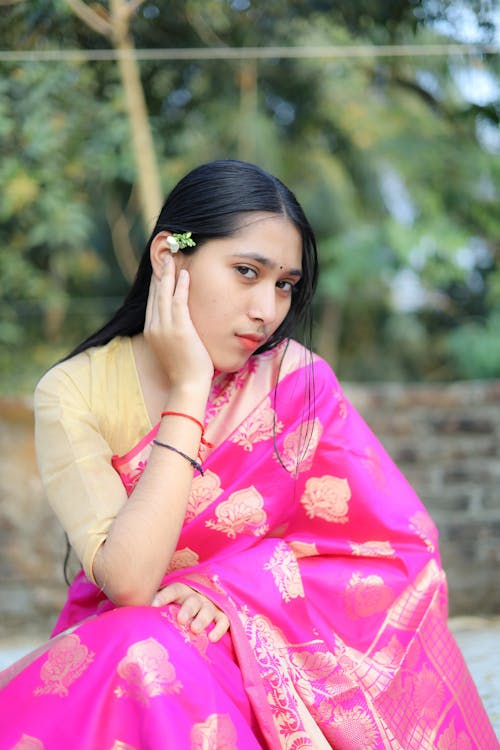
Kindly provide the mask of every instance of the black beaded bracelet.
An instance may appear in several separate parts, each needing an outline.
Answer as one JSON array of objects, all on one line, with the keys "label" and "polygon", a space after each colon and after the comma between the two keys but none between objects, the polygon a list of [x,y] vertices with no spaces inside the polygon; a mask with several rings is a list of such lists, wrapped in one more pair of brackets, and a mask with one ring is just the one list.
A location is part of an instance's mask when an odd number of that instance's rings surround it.
[{"label": "black beaded bracelet", "polygon": [[205,476],[203,470],[201,463],[186,454],[173,446],[163,442],[156,439],[152,439],[154,444],[172,451],[178,454],[186,460],[199,472],[201,476]]}]

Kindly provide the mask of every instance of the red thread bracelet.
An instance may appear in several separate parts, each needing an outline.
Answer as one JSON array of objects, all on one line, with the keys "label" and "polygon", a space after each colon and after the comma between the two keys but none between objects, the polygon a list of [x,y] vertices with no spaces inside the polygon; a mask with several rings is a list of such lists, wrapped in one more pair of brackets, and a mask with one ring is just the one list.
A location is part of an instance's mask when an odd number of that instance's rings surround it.
[{"label": "red thread bracelet", "polygon": [[204,428],[202,422],[194,417],[185,413],[178,412],[174,411],[161,411],[161,419],[165,416],[176,416],[183,417],[189,420],[198,425],[202,433],[204,432]]},{"label": "red thread bracelet", "polygon": [[162,419],[165,416],[177,416],[185,418],[193,422],[200,428],[201,432],[201,443],[209,447],[213,447],[213,445],[207,441],[204,437],[204,427],[201,421],[194,417],[188,414],[180,412],[172,411],[162,411],[160,415]]}]

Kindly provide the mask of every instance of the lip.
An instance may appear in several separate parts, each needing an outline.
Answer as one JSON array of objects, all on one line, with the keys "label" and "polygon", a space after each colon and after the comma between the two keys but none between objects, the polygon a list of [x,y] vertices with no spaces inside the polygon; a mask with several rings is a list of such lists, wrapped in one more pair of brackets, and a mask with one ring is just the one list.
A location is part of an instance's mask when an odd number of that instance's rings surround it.
[{"label": "lip", "polygon": [[245,349],[250,350],[256,350],[265,340],[265,336],[260,334],[248,333],[241,334],[235,334],[240,343]]}]

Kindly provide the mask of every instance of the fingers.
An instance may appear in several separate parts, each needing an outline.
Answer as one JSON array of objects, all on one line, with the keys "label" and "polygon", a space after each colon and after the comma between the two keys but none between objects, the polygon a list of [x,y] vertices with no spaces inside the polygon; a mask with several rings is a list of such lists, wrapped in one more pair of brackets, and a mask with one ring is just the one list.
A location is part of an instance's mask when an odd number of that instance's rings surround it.
[{"label": "fingers", "polygon": [[184,306],[187,305],[188,300],[189,286],[189,274],[187,269],[181,269],[178,275],[174,293],[174,300]]},{"label": "fingers", "polygon": [[145,330],[149,330],[151,326],[153,316],[153,312],[156,308],[157,280],[153,273],[151,279],[146,309],[145,320]]},{"label": "fingers", "polygon": [[216,615],[214,619],[214,625],[213,629],[209,632],[208,637],[210,641],[215,642],[219,640],[229,630],[230,624],[229,619],[225,613],[220,610],[218,610]]},{"label": "fingers", "polygon": [[175,263],[170,256],[166,256],[164,260],[160,279],[153,274],[151,279],[145,318],[145,330],[151,331],[157,329],[161,332],[165,325],[175,324],[174,317],[179,316],[179,322],[189,317],[188,306],[189,284],[189,272],[185,269],[180,269],[176,280]]},{"label": "fingers", "polygon": [[205,390],[209,387],[213,374],[213,364],[209,354],[191,319],[189,307],[190,276],[186,268],[180,268],[177,274],[176,262],[167,254],[163,260],[163,264],[160,275],[152,274],[146,310],[144,329],[144,339],[156,356],[159,365],[164,372],[173,391],[177,386],[189,383],[202,386]]},{"label": "fingers", "polygon": [[185,269],[181,269],[178,274],[176,283],[171,299],[171,313],[173,326],[177,329],[179,327],[192,326],[188,307],[189,285],[189,272]]},{"label": "fingers", "polygon": [[162,325],[170,323],[173,298],[176,284],[175,279],[175,264],[170,256],[165,256],[161,277],[158,283],[158,290],[155,302],[155,311],[158,317],[158,323]]},{"label": "fingers", "polygon": [[178,613],[177,618],[179,623],[186,626],[189,624],[191,629],[194,633],[198,633],[205,629],[214,619],[216,612],[215,606],[208,600],[193,592],[185,601],[182,605]]},{"label": "fingers", "polygon": [[213,627],[207,636],[213,642],[218,641],[228,630],[230,625],[228,617],[209,599],[182,583],[173,583],[165,587],[158,592],[153,601],[153,606],[163,606],[170,603],[175,603],[181,605],[176,618],[181,626],[189,627],[193,633],[198,634],[209,627],[213,622]]},{"label": "fingers", "polygon": [[229,629],[230,624],[228,617],[209,600],[198,595],[189,598],[182,606],[178,614],[178,619],[179,623],[190,627],[191,631],[196,634],[200,633],[205,630],[213,623],[213,627],[208,634],[208,638],[213,642],[218,641]]},{"label": "fingers", "polygon": [[[165,287],[165,282],[168,282],[173,265],[172,259],[167,255],[164,260],[161,275],[159,279],[153,271],[151,278],[145,316],[145,331],[151,331],[155,325],[159,323],[159,308],[160,290]],[[165,297],[165,292],[162,293]]]},{"label": "fingers", "polygon": [[153,599],[152,606],[160,607],[173,602],[181,603],[193,590],[184,584],[176,582],[168,585],[159,590]]}]

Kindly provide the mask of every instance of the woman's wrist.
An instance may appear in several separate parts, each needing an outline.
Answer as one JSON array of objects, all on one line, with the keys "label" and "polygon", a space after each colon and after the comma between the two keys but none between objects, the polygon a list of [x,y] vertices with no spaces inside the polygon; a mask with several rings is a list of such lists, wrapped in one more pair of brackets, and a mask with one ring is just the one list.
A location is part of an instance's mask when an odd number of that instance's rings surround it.
[{"label": "woman's wrist", "polygon": [[198,420],[203,421],[204,416],[211,385],[211,381],[202,384],[201,382],[190,384],[184,383],[180,385],[170,386],[167,397],[162,411],[175,411],[188,413]]}]

